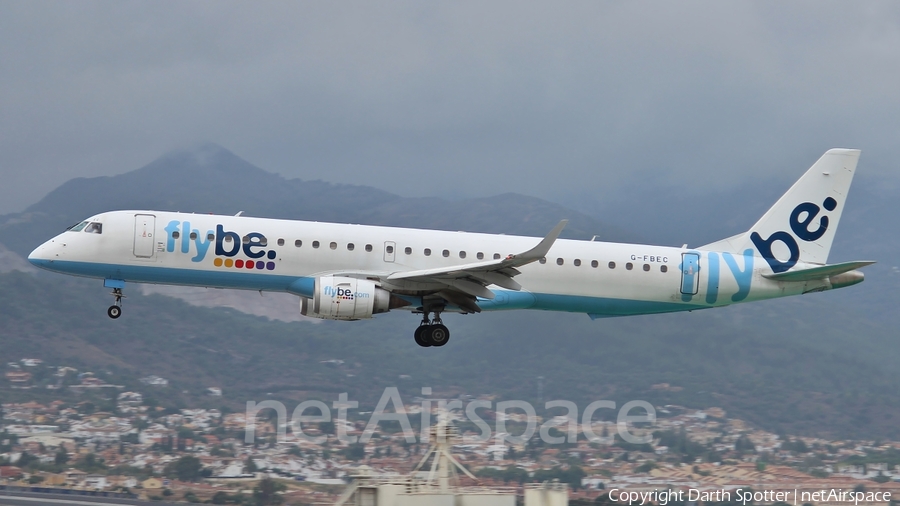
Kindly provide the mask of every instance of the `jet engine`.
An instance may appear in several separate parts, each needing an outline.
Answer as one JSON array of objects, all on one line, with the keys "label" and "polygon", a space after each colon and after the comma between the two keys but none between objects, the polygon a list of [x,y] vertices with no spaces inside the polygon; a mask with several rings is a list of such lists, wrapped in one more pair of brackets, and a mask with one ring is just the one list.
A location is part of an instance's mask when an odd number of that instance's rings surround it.
[{"label": "jet engine", "polygon": [[312,299],[301,297],[301,315],[323,319],[342,320],[355,320],[372,318],[373,314],[385,313],[392,309],[408,305],[406,301],[394,296],[390,292],[378,287],[370,280],[345,277],[329,276],[324,276],[315,279],[314,294]]}]

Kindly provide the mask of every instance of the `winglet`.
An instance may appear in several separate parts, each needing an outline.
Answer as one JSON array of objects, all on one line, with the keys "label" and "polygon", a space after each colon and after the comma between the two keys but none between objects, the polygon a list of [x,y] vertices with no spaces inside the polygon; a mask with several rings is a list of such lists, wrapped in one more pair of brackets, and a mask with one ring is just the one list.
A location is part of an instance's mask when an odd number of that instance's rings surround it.
[{"label": "winglet", "polygon": [[540,259],[546,256],[552,246],[568,223],[568,220],[561,220],[544,238],[540,243],[533,248],[523,253],[515,255],[510,255],[505,259],[508,261],[513,261],[518,265],[523,265]]}]

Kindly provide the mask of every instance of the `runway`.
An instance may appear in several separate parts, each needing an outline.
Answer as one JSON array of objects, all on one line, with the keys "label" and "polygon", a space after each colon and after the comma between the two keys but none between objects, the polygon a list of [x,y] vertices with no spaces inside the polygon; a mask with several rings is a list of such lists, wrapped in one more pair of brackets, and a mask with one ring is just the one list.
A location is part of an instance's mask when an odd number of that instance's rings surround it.
[{"label": "runway", "polygon": [[32,506],[43,505],[76,506],[93,506],[97,505],[108,506],[144,506],[166,504],[176,504],[159,501],[145,501],[134,499],[112,498],[56,494],[47,494],[24,492],[18,492],[0,491],[0,505],[9,506]]}]

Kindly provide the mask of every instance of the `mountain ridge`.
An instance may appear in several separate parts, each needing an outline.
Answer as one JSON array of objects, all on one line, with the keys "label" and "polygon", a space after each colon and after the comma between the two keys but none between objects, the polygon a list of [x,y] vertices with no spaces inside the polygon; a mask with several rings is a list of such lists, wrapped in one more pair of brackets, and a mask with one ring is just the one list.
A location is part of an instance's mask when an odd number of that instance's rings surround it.
[{"label": "mountain ridge", "polygon": [[199,149],[172,151],[138,169],[115,176],[73,179],[63,184],[23,212],[0,216],[0,236],[17,236],[17,241],[1,241],[9,248],[24,257],[39,244],[86,217],[103,212],[120,209],[164,210],[232,215],[239,211],[251,216],[326,222],[349,222],[362,224],[524,235],[541,237],[563,218],[569,219],[569,224],[562,237],[590,239],[594,234],[615,241],[640,241],[635,235],[581,213],[539,198],[507,193],[495,197],[450,201],[431,197],[405,198],[371,187],[294,179],[287,179],[259,168],[215,144],[205,144]]}]

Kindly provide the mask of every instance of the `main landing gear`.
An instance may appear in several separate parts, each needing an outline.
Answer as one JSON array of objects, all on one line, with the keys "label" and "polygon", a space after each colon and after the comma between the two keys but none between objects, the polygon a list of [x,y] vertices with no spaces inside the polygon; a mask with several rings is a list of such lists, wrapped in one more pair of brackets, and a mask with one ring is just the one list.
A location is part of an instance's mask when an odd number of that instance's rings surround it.
[{"label": "main landing gear", "polygon": [[116,319],[120,317],[122,312],[122,299],[125,297],[123,293],[121,288],[114,288],[111,294],[115,297],[115,301],[114,305],[110,306],[107,311],[108,316],[113,319]]},{"label": "main landing gear", "polygon": [[414,332],[415,341],[419,346],[426,347],[438,347],[443,346],[449,341],[450,333],[448,328],[442,324],[440,317],[440,312],[435,311],[435,318],[429,321],[429,312],[425,312],[421,324]]}]

